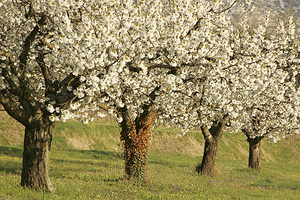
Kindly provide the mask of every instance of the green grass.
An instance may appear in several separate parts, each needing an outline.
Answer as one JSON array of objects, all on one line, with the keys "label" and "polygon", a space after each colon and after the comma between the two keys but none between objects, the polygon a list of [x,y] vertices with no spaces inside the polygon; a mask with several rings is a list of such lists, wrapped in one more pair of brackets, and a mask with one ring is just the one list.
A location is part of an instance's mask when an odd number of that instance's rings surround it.
[{"label": "green grass", "polygon": [[[60,149],[69,149],[73,148],[77,149],[86,150],[122,151],[122,143],[120,140],[120,127],[116,124],[112,122],[102,121],[93,122],[86,125],[73,121],[69,121],[65,123],[58,123],[54,129],[52,147]],[[203,153],[204,141],[202,134],[198,131],[191,131],[184,136],[178,137],[181,133],[180,130],[172,128],[158,127],[152,131],[152,138],[149,151],[153,153],[165,153],[176,152],[185,153],[191,156],[202,156]],[[300,155],[300,136],[297,137],[287,138],[275,144],[268,143],[267,139],[262,139],[261,150],[261,157],[262,161],[298,162]],[[232,160],[248,160],[248,144],[244,135],[239,133],[224,133],[220,141],[218,149],[218,157],[220,158]],[[5,112],[0,112],[0,145],[22,145],[24,132],[24,127],[14,120],[6,115]]]},{"label": "green grass", "polygon": [[122,153],[110,151],[63,149],[53,148],[51,153],[50,170],[50,175],[55,191],[50,193],[41,190],[37,191],[20,187],[21,162],[22,148],[17,146],[2,146],[0,154],[0,197],[6,200],[23,199],[134,199],[300,199],[300,163],[268,162],[262,162],[263,167],[261,173],[247,168],[247,162],[243,160],[238,160],[218,159],[216,162],[216,176],[213,178],[199,175],[194,171],[196,164],[201,161],[201,157],[191,157],[185,154],[179,153],[170,153],[166,154],[158,153],[150,153],[145,184],[137,184],[133,182],[129,182],[123,179],[124,173],[124,163]]},{"label": "green grass", "polygon": [[[300,138],[296,137],[285,139],[275,144],[269,143],[264,139],[261,145],[261,173],[247,168],[248,150],[248,144],[244,135],[235,133],[224,133],[220,141],[215,169],[215,178],[201,176],[195,172],[196,165],[201,162],[204,142],[201,132],[193,130],[184,136],[179,136],[180,130],[162,127],[152,130],[152,139],[150,144],[148,164],[145,184],[138,184],[124,180],[124,161],[122,151],[122,144],[119,138],[120,129],[115,123],[99,121],[85,125],[74,121],[69,121],[65,123],[60,123],[55,127],[52,145],[50,165],[50,177],[55,189],[51,194],[41,190],[29,190],[20,186],[22,163],[22,126],[17,125],[15,121],[1,114],[0,127],[0,199],[10,200],[21,199],[37,200],[44,199],[74,199],[78,200],[95,199],[215,199],[300,199]],[[8,130],[12,135],[7,134]]]},{"label": "green grass", "polygon": [[119,137],[120,129],[117,124],[96,122],[90,123],[86,125],[75,121],[69,121],[65,123],[58,123],[54,130],[54,136],[55,140],[53,142],[52,146],[62,149],[70,148],[85,149],[95,149],[115,151],[121,150],[120,147],[120,142]]}]

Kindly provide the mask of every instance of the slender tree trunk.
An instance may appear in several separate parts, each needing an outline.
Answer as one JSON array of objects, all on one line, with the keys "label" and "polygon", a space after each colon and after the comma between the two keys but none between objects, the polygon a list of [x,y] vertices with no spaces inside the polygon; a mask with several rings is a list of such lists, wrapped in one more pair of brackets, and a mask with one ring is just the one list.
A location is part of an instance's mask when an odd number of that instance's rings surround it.
[{"label": "slender tree trunk", "polygon": [[21,185],[30,188],[45,188],[50,191],[52,191],[53,187],[51,182],[49,176],[48,162],[50,158],[50,151],[52,136],[51,134],[52,128],[51,126],[43,125],[40,123],[33,123],[26,127],[25,130],[24,146],[23,155],[23,161],[22,166],[23,164],[21,179]]},{"label": "slender tree trunk", "polygon": [[121,134],[121,139],[124,144],[125,168],[125,172],[129,180],[144,181],[146,169],[147,161],[147,154],[148,150],[149,142],[151,138],[151,132],[150,134],[151,125],[154,119],[153,116],[153,110],[149,109],[144,111],[144,113],[140,115],[134,120],[130,119],[126,113],[123,114],[123,121],[121,124],[122,129]]},{"label": "slender tree trunk", "polygon": [[196,167],[197,172],[203,174],[201,175],[213,176],[214,174],[214,170],[215,162],[217,155],[217,150],[218,144],[226,125],[229,119],[229,115],[226,115],[221,119],[213,122],[213,124],[210,128],[210,129],[205,125],[201,125],[202,134],[204,135],[205,143],[204,153],[203,158],[201,164]]},{"label": "slender tree trunk", "polygon": [[265,137],[261,136],[260,137],[250,138],[249,136],[247,140],[249,144],[249,154],[248,167],[253,169],[257,169],[255,170],[260,171],[260,144],[261,140]]}]

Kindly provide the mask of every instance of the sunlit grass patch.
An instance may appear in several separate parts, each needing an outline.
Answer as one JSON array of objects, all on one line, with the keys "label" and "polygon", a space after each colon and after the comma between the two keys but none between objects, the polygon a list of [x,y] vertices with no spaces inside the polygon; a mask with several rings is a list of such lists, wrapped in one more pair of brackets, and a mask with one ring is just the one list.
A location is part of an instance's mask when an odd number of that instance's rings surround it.
[{"label": "sunlit grass patch", "polygon": [[300,164],[294,163],[262,162],[263,169],[260,174],[254,170],[247,168],[247,161],[243,160],[229,160],[217,159],[216,166],[217,175],[213,178],[199,175],[195,171],[195,165],[201,161],[201,157],[192,157],[182,153],[149,153],[148,164],[145,183],[140,183],[130,182],[124,179],[124,162],[122,153],[118,152],[91,150],[80,150],[68,149],[64,150],[53,148],[51,155],[50,166],[50,177],[55,189],[53,193],[48,193],[41,190],[36,191],[20,187],[21,158],[12,154],[15,152],[7,148],[1,148],[8,151],[0,151],[0,159],[1,163],[10,163],[9,168],[11,172],[5,171],[6,165],[1,164],[0,179],[1,177],[0,188],[0,198],[7,199],[123,199],[240,199],[300,199],[300,191],[299,187],[300,175],[299,169]]},{"label": "sunlit grass patch", "polygon": [[[79,122],[59,123],[55,129],[49,165],[50,178],[55,189],[51,194],[41,190],[29,190],[20,186],[22,165],[22,154],[23,148],[19,146],[4,145],[0,147],[0,199],[10,200],[19,199],[39,200],[44,199],[54,200],[110,199],[217,199],[300,199],[300,191],[299,187],[300,177],[299,143],[299,138],[283,140],[276,144],[270,144],[264,141],[262,145],[263,153],[260,173],[247,167],[248,163],[248,145],[243,135],[226,133],[222,137],[219,145],[217,159],[215,165],[215,174],[213,178],[199,175],[195,171],[196,164],[201,163],[204,141],[201,132],[193,131],[183,136],[178,136],[180,131],[162,127],[158,128],[159,132],[153,131],[153,139],[150,144],[145,183],[128,182],[124,177],[124,158],[122,150],[122,145],[119,139],[119,127],[113,123],[102,123],[94,122],[87,125],[75,124]],[[82,138],[90,138],[94,143],[87,149],[82,148],[76,149],[69,143],[68,138]]]}]

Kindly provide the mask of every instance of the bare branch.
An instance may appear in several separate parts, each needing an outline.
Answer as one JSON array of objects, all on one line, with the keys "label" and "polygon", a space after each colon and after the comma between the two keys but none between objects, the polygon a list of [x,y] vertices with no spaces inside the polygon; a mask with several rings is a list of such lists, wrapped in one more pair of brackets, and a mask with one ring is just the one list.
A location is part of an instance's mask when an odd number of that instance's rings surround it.
[{"label": "bare branch", "polygon": [[177,74],[177,70],[181,68],[179,67],[175,67],[165,64],[156,64],[154,65],[150,65],[152,66],[148,67],[148,71],[152,70],[153,69],[159,68],[170,69],[170,70],[169,74],[173,74],[175,75]]},{"label": "bare branch", "polygon": [[[202,17],[200,17],[191,29],[189,30],[185,36],[181,36],[181,39],[183,39],[183,38],[188,36],[191,35],[191,32],[198,29],[200,26],[201,21],[206,18]],[[231,5],[224,9],[220,11],[215,11],[211,8],[212,9],[208,10],[208,14],[210,12],[216,13],[214,14],[219,14],[225,12],[231,8],[232,8],[235,3],[237,3],[237,1],[238,0],[234,1]]]},{"label": "bare branch", "polygon": [[48,48],[53,49],[54,47],[54,45],[48,42],[47,41],[51,35],[49,33],[45,35],[44,36],[42,39],[43,44],[47,46]]},{"label": "bare branch", "polygon": [[23,49],[22,52],[19,57],[20,63],[20,70],[23,71],[24,71],[25,68],[27,63],[28,56],[30,49],[31,46],[36,37],[41,26],[45,24],[46,18],[46,16],[42,16],[40,20],[37,23],[37,24],[26,39],[25,40],[23,45]]},{"label": "bare branch", "polygon": [[15,119],[25,126],[26,126],[27,122],[30,117],[24,110],[25,109],[21,109],[19,105],[15,103],[15,102],[12,98],[11,94],[6,90],[1,90],[0,93],[0,102],[3,106],[8,114]]},{"label": "bare branch", "polygon": [[37,56],[36,60],[38,64],[41,69],[42,73],[44,77],[46,88],[49,84],[50,85],[51,82],[49,78],[50,74],[49,68],[45,65],[44,60],[44,56],[46,55],[42,52],[39,52],[38,54],[38,58]]},{"label": "bare branch", "polygon": [[224,9],[220,11],[214,11],[212,10],[213,13],[218,14],[225,12],[233,7],[234,5],[235,4],[239,1],[235,0],[233,3]]},{"label": "bare branch", "polygon": [[205,140],[208,140],[209,141],[213,139],[213,137],[208,128],[206,124],[203,124],[201,127],[202,134],[204,135]]}]

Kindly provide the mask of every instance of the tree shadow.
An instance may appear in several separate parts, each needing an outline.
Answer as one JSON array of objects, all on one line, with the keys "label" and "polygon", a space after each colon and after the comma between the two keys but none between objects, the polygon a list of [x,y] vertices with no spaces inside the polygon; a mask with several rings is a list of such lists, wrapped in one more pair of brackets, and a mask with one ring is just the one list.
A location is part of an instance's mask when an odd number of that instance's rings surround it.
[{"label": "tree shadow", "polygon": [[[66,164],[71,166],[75,164],[82,165],[86,165],[93,164],[104,167],[114,167],[116,164],[108,162],[111,161],[120,161],[124,159],[123,153],[121,152],[106,151],[94,150],[84,150],[69,149],[65,150],[59,150],[65,152],[63,157],[55,156],[55,158],[51,157],[50,158],[51,161],[60,165],[62,163]],[[6,146],[0,146],[0,171],[20,175],[22,170],[22,161],[21,161],[23,153],[23,148],[19,146],[14,147]],[[74,158],[79,158],[75,160],[69,158]],[[54,148],[51,152],[55,151]],[[71,156],[68,158],[68,154]]]},{"label": "tree shadow", "polygon": [[161,165],[165,167],[167,167],[174,166],[174,165],[168,162],[164,161],[155,161],[151,160],[147,162],[150,164],[159,165]]},{"label": "tree shadow", "polygon": [[104,159],[113,160],[111,159],[119,160],[123,160],[124,158],[123,152],[106,151],[100,150],[83,150],[71,149],[67,149],[69,150],[64,150],[64,151],[77,154],[80,154],[80,158],[87,158],[100,159]]},{"label": "tree shadow", "polygon": [[101,168],[117,168],[124,159],[123,153],[121,152],[104,151],[96,150],[83,150],[69,149],[64,150],[59,150],[55,156],[51,156],[50,161],[51,169],[62,171],[73,171],[80,170],[84,167],[89,171],[99,170]]},{"label": "tree shadow", "polygon": [[22,170],[22,163],[21,158],[22,160],[22,151],[23,153],[22,147],[16,147],[0,146],[0,157],[1,155],[0,170],[2,172],[9,173],[17,175],[20,175]]},{"label": "tree shadow", "polygon": [[118,182],[122,181],[127,180],[124,176],[119,176],[121,177],[107,178],[102,181],[107,182]]},{"label": "tree shadow", "polygon": [[[75,160],[63,158],[64,159],[52,158],[51,157],[50,161],[56,164],[51,167],[62,165],[61,164],[67,165],[67,166],[64,166],[64,170],[68,170],[72,168],[72,166],[77,165],[86,166],[91,165],[95,165],[103,167],[107,167],[114,166],[113,164],[108,163],[104,161],[105,162],[97,162],[81,160]],[[68,165],[69,167],[67,167]]]},{"label": "tree shadow", "polygon": [[5,163],[5,164],[4,166],[1,162],[0,167],[0,171],[3,172],[10,174],[19,175],[21,175],[22,169],[22,163],[15,161],[10,161],[9,163]]},{"label": "tree shadow", "polygon": [[21,147],[14,147],[4,146],[0,146],[0,155],[4,155],[12,157],[16,157],[21,158],[23,157],[23,148]]}]

